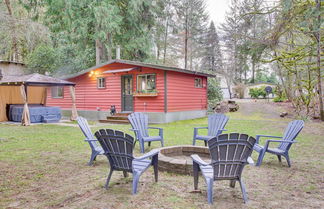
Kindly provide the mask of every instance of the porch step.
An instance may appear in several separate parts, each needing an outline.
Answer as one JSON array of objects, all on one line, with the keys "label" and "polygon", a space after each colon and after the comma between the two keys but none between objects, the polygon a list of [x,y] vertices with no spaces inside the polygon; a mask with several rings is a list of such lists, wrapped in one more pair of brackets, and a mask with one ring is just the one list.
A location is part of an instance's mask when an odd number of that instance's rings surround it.
[{"label": "porch step", "polygon": [[107,119],[108,120],[127,120],[128,122],[128,118],[129,117],[125,116],[120,115],[122,116],[116,115],[112,116],[108,116]]},{"label": "porch step", "polygon": [[99,120],[99,122],[104,123],[121,124],[129,124],[129,121],[127,120],[118,120],[108,119],[106,120]]},{"label": "porch step", "polygon": [[126,117],[132,113],[133,112],[118,112],[120,113],[115,113],[114,117],[115,116],[126,116]]},{"label": "porch step", "polygon": [[132,114],[131,113],[131,112],[124,112],[120,113],[116,113],[116,114],[112,116],[108,116],[107,119],[108,120],[100,120],[100,122],[105,123],[122,124],[129,124],[128,118],[128,115]]}]

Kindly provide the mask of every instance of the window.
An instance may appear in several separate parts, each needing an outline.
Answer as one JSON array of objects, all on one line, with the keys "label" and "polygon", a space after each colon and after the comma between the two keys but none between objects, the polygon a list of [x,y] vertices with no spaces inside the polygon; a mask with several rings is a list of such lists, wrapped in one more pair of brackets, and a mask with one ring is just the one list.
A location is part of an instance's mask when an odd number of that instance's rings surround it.
[{"label": "window", "polygon": [[202,79],[200,78],[195,78],[195,87],[198,88],[202,88],[203,87],[202,83]]},{"label": "window", "polygon": [[140,92],[155,92],[156,90],[156,78],[155,74],[146,74],[144,75],[138,75],[137,78],[137,91]]},{"label": "window", "polygon": [[98,89],[102,89],[106,87],[105,84],[105,78],[101,77],[100,77],[98,78],[97,79],[97,87]]},{"label": "window", "polygon": [[64,88],[61,86],[53,86],[55,87],[51,87],[51,94],[52,98],[63,98],[63,96]]}]

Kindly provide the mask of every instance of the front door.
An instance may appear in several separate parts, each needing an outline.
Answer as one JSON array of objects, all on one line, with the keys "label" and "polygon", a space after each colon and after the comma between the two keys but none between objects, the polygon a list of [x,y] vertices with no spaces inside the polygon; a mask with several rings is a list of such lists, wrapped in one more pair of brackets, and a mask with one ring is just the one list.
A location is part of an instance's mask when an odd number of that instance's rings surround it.
[{"label": "front door", "polygon": [[122,93],[122,111],[133,111],[133,79],[132,75],[125,75],[121,77]]}]

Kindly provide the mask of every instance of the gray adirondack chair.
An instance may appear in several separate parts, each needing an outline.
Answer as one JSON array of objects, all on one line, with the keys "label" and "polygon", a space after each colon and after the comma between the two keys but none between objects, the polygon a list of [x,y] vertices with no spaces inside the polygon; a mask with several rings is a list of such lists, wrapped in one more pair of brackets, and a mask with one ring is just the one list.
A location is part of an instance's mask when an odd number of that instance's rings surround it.
[{"label": "gray adirondack chair", "polygon": [[[289,168],[291,165],[289,157],[289,150],[292,144],[298,142],[295,139],[303,128],[304,126],[304,121],[300,120],[293,120],[295,121],[290,122],[287,127],[284,133],[283,137],[264,135],[257,135],[256,138],[257,141],[254,147],[254,150],[258,152],[259,154],[256,166],[260,166],[262,163],[264,156],[266,152],[277,155],[279,162],[281,162],[281,156],[283,156],[286,158]],[[261,137],[270,138],[270,139],[265,141],[265,146],[261,146],[259,141]],[[276,148],[270,148],[269,146],[270,142],[273,142],[280,143],[278,147]],[[278,138],[283,140],[275,140],[271,138]]]},{"label": "gray adirondack chair", "polygon": [[[135,134],[137,140],[139,141],[140,145],[140,149],[141,153],[144,153],[144,143],[147,142],[148,142],[149,147],[152,141],[160,141],[162,147],[164,146],[163,131],[163,129],[161,128],[153,127],[149,127],[148,124],[148,116],[145,114],[138,112],[134,112],[128,116],[129,121],[130,121],[132,128],[131,130],[133,130]],[[149,136],[148,131],[148,129],[155,129],[159,130],[159,136]]]},{"label": "gray adirondack chair", "polygon": [[[213,114],[208,116],[208,127],[198,127],[194,128],[193,143],[194,146],[196,142],[196,140],[203,140],[205,144],[205,146],[207,146],[207,142],[208,140],[221,134],[222,134],[223,131],[227,131],[224,128],[227,123],[229,119],[226,115],[222,114]],[[208,129],[208,136],[198,135],[198,130],[201,129]]]},{"label": "gray adirondack chair", "polygon": [[245,134],[233,133],[229,134],[223,134],[208,140],[208,145],[210,152],[211,159],[211,163],[207,163],[201,159],[198,155],[191,155],[193,162],[194,188],[196,191],[198,188],[198,182],[199,172],[201,171],[207,185],[207,191],[208,203],[211,204],[213,203],[213,182],[219,180],[230,180],[230,186],[235,188],[235,182],[239,181],[240,184],[244,202],[246,203],[248,200],[244,184],[241,177],[242,172],[245,165],[249,164],[253,164],[252,158],[250,158],[256,139]]},{"label": "gray adirondack chair", "polygon": [[90,159],[88,165],[92,165],[94,160],[96,160],[97,155],[102,155],[104,152],[101,146],[97,144],[97,140],[93,135],[86,119],[82,117],[79,116],[77,119],[78,124],[84,135],[86,137],[84,141],[88,142],[90,146],[92,151]]},{"label": "gray adirondack chair", "polygon": [[155,181],[158,182],[158,154],[159,150],[155,149],[147,153],[140,157],[133,157],[134,139],[133,137],[120,131],[113,130],[109,129],[102,129],[94,133],[104,150],[104,155],[106,155],[109,161],[110,166],[110,170],[105,186],[106,189],[108,189],[109,182],[112,175],[113,171],[123,171],[125,178],[128,172],[133,174],[133,185],[132,194],[137,194],[137,187],[141,174],[153,164],[154,169]]}]

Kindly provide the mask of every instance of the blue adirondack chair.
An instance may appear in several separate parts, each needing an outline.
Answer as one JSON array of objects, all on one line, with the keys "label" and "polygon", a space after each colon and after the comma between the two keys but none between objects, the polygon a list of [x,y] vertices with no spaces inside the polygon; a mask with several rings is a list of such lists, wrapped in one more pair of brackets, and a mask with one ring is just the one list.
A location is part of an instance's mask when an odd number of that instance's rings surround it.
[{"label": "blue adirondack chair", "polygon": [[105,186],[106,189],[108,189],[109,182],[111,177],[114,170],[119,171],[123,171],[125,178],[128,172],[133,174],[133,185],[132,194],[137,194],[137,187],[141,174],[146,170],[152,165],[154,169],[155,182],[159,181],[158,180],[158,154],[159,150],[155,149],[147,153],[140,157],[133,157],[133,151],[135,143],[133,137],[120,131],[113,130],[109,129],[102,129],[94,133],[104,150],[104,155],[106,155],[109,161],[110,165],[110,170]]},{"label": "blue adirondack chair", "polygon": [[[303,128],[304,126],[304,121],[300,120],[295,120],[291,122],[290,122],[284,133],[283,137],[264,135],[257,135],[256,138],[257,141],[254,147],[254,150],[258,152],[259,154],[258,160],[256,164],[256,166],[260,166],[262,163],[262,161],[266,152],[277,155],[279,162],[281,162],[281,156],[283,156],[286,158],[289,168],[291,165],[289,157],[289,150],[292,144],[296,143],[295,139]],[[262,137],[269,138],[271,139],[265,141],[265,146],[262,146],[258,143],[260,143],[260,138]],[[280,143],[278,147],[276,148],[270,148],[269,146],[270,142],[273,142]],[[274,140],[272,138],[278,138],[283,140]]]},{"label": "blue adirondack chair", "polygon": [[[208,116],[208,127],[198,127],[194,128],[193,143],[194,146],[196,142],[196,140],[203,140],[205,144],[205,146],[207,146],[207,142],[208,140],[221,134],[222,134],[223,131],[227,131],[224,128],[229,119],[226,115],[222,114],[213,114]],[[198,130],[201,129],[208,129],[208,135],[206,136],[202,135],[198,135]]]},{"label": "blue adirondack chair", "polygon": [[[131,124],[132,128],[131,130],[133,130],[135,134],[137,140],[139,141],[140,145],[140,149],[141,153],[144,153],[144,143],[147,142],[148,142],[149,147],[152,141],[160,141],[162,147],[164,146],[163,131],[163,129],[161,128],[153,127],[149,127],[148,124],[148,116],[145,114],[137,112],[134,112],[128,116],[128,118]],[[159,130],[159,136],[149,136],[148,131],[148,129],[155,129]]]},{"label": "blue adirondack chair", "polygon": [[88,165],[92,165],[94,160],[96,159],[97,155],[102,155],[104,152],[101,146],[97,144],[97,140],[93,135],[86,119],[82,117],[79,116],[77,119],[78,124],[84,135],[86,137],[84,141],[88,142],[90,146],[92,151],[89,163],[88,164]]},{"label": "blue adirondack chair", "polygon": [[245,134],[233,133],[229,134],[222,134],[209,140],[208,141],[208,146],[210,153],[211,159],[211,163],[207,163],[201,159],[198,155],[191,155],[193,162],[194,190],[198,190],[198,184],[199,172],[201,171],[207,185],[207,193],[208,203],[211,204],[213,203],[213,182],[220,180],[230,180],[230,186],[234,188],[237,180],[240,184],[244,202],[246,203],[248,200],[244,184],[241,177],[242,172],[245,165],[250,164],[254,164],[251,156],[256,139]]}]

